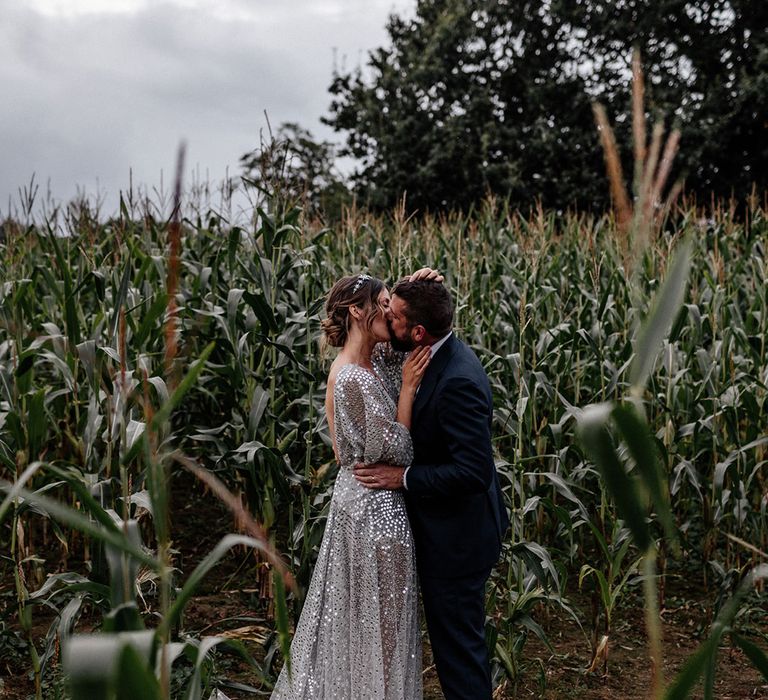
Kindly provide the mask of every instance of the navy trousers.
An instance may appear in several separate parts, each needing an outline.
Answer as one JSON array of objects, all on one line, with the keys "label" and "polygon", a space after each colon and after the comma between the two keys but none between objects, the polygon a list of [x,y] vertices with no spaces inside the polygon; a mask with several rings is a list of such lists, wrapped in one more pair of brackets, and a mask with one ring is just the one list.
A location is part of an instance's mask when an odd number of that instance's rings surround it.
[{"label": "navy trousers", "polygon": [[492,693],[489,658],[485,638],[485,586],[490,574],[490,569],[460,578],[431,578],[420,574],[420,584],[425,615],[434,659],[441,686],[446,700],[490,700]]}]

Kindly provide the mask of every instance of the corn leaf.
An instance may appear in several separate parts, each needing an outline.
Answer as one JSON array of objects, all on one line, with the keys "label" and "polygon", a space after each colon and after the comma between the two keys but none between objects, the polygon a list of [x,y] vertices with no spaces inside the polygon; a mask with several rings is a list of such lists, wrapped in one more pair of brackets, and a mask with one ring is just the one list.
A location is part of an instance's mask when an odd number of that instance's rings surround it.
[{"label": "corn leaf", "polygon": [[692,254],[692,242],[688,240],[680,245],[668,270],[664,282],[655,297],[651,310],[640,328],[635,345],[635,355],[629,374],[630,383],[635,387],[641,387],[645,385],[663,340],[668,333],[683,303]]},{"label": "corn leaf", "polygon": [[589,457],[598,467],[608,490],[616,503],[619,513],[631,531],[636,546],[642,551],[646,551],[651,544],[649,529],[646,520],[644,503],[634,479],[628,476],[618,455],[607,425],[611,414],[609,405],[598,405],[590,407],[584,411],[579,419],[579,433],[581,441]]},{"label": "corn leaf", "polygon": [[[111,545],[120,550],[125,552],[151,568],[155,570],[159,569],[159,563],[142,549],[133,544],[118,528],[110,529],[99,523],[94,522],[80,512],[62,504],[58,501],[23,488],[16,491],[17,495],[37,506],[45,513],[67,525],[91,537],[96,541]],[[12,486],[8,483],[0,480],[0,489],[10,491]]]},{"label": "corn leaf", "polygon": [[273,578],[275,586],[275,609],[278,635],[280,647],[289,675],[291,672],[290,638],[289,631],[288,614],[286,598],[285,586],[282,575],[279,571],[273,570]]},{"label": "corn leaf", "polygon": [[[685,662],[681,671],[668,688],[664,696],[664,700],[683,700],[689,696],[702,675],[708,675],[713,680],[716,661],[717,650],[723,635],[738,613],[742,601],[752,588],[756,581],[768,578],[768,565],[760,565],[751,571],[742,582],[735,593],[722,607],[712,626],[709,637],[703,642],[695,653]],[[706,680],[704,694],[705,700],[710,700],[712,696],[711,680]]]},{"label": "corn leaf", "polygon": [[197,360],[193,362],[189,370],[182,380],[170,396],[169,400],[165,402],[155,414],[152,421],[152,429],[157,430],[166,421],[170,418],[171,414],[181,401],[184,396],[194,385],[204,368],[207,360],[215,346],[215,342],[210,342],[202,352]]},{"label": "corn leaf", "polygon": [[241,545],[264,551],[268,550],[266,544],[254,538],[241,535],[230,534],[222,538],[216,546],[193,571],[180,591],[161,624],[162,628],[171,629],[176,623],[186,605],[204,579],[206,575],[233,547]]},{"label": "corn leaf", "polygon": [[118,662],[117,675],[115,684],[116,690],[116,700],[135,700],[139,698],[143,700],[158,700],[162,697],[159,684],[147,662],[139,654],[133,646],[126,645],[122,648]]},{"label": "corn leaf", "polygon": [[736,644],[740,647],[745,654],[762,675],[767,682],[768,680],[768,657],[765,652],[752,642],[744,637],[736,633],[732,633],[731,637]]},{"label": "corn leaf", "polygon": [[617,405],[612,412],[612,416],[634,460],[643,484],[649,492],[654,508],[667,536],[675,551],[679,552],[678,536],[670,504],[667,482],[657,451],[654,438],[645,420],[641,418],[633,404]]}]

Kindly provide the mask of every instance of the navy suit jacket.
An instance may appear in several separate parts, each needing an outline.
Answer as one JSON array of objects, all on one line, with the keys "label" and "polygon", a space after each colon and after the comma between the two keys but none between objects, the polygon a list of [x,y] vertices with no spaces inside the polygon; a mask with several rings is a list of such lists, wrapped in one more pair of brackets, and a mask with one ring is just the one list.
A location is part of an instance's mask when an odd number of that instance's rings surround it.
[{"label": "navy suit jacket", "polygon": [[448,578],[459,577],[492,567],[498,559],[502,540],[509,523],[492,454],[491,427],[493,412],[492,394],[486,373],[473,351],[452,335],[430,361],[414,403],[411,432],[414,448],[414,461],[407,474],[406,503],[415,541],[417,565],[421,576]]}]

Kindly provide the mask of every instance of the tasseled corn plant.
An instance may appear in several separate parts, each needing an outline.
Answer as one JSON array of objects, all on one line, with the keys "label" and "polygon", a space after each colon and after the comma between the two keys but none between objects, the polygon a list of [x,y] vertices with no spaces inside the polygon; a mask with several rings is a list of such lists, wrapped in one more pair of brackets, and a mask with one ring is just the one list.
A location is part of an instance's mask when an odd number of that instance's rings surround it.
[{"label": "tasseled corn plant", "polygon": [[[390,219],[355,210],[331,229],[307,219],[301,209],[269,192],[254,192],[254,210],[238,225],[230,217],[233,189],[253,191],[253,183],[229,186],[220,207],[179,195],[181,206],[124,195],[118,215],[103,221],[86,203],[36,216],[31,193],[20,212],[4,222],[0,239],[0,473],[6,494],[0,510],[3,580],[16,597],[0,636],[25,643],[38,693],[63,654],[75,697],[111,696],[169,697],[174,661],[182,656],[192,663],[189,698],[210,687],[205,658],[220,639],[187,637],[181,613],[207,571],[236,543],[255,547],[249,563],[274,631],[257,669],[264,690],[274,678],[315,560],[335,472],[323,406],[326,364],[319,342],[323,295],[342,274],[368,271],[389,281],[426,263],[442,270],[457,302],[457,332],[478,352],[492,380],[495,403],[494,446],[512,527],[490,586],[488,635],[496,684],[514,684],[525,666],[524,644],[531,633],[549,643],[539,617],[547,606],[556,606],[592,637],[594,669],[606,663],[610,617],[635,579],[645,583],[655,694],[682,697],[690,679],[711,661],[737,610],[733,601],[712,612],[716,626],[683,678],[665,687],[657,661],[664,650],[658,633],[656,560],[662,575],[685,569],[713,586],[746,578],[738,595],[760,577],[768,539],[766,483],[768,354],[768,206],[751,197],[739,218],[723,203],[706,209],[670,198],[663,187],[675,139],[664,150],[658,128],[646,150],[643,121],[636,124],[636,198],[630,203],[614,160],[616,217],[515,211],[494,200],[469,215],[407,217],[405,205]],[[242,534],[228,535],[194,572],[174,572],[168,482],[181,469],[192,471],[236,513]],[[76,634],[83,602],[103,612],[98,636]],[[40,604],[60,611],[46,638],[33,635],[33,619]],[[744,634],[731,636],[766,673],[764,652]],[[569,599],[581,587],[595,592],[594,614],[584,613]],[[159,617],[149,632],[135,601],[139,592]],[[57,540],[61,561],[42,561],[36,553]],[[81,657],[95,649],[105,660],[96,676]],[[87,569],[53,574],[71,558],[88,562]],[[604,116],[599,116],[604,144],[611,145]]]}]

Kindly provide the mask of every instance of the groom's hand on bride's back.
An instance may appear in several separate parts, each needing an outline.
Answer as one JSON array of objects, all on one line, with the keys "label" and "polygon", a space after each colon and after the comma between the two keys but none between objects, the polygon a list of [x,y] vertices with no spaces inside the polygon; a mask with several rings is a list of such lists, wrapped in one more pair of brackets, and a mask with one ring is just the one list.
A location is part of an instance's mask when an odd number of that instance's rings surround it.
[{"label": "groom's hand on bride's back", "polygon": [[393,490],[403,488],[403,474],[406,468],[402,467],[379,463],[367,464],[358,463],[354,467],[353,472],[355,477],[359,483],[367,488],[376,489],[386,489]]},{"label": "groom's hand on bride's back", "polygon": [[444,276],[436,270],[429,267],[423,267],[411,274],[408,278],[409,281],[425,280],[429,280],[441,283],[444,281]]}]

